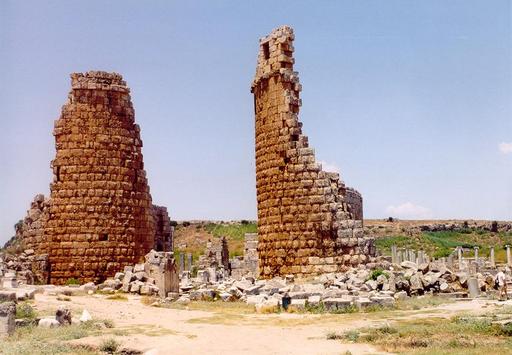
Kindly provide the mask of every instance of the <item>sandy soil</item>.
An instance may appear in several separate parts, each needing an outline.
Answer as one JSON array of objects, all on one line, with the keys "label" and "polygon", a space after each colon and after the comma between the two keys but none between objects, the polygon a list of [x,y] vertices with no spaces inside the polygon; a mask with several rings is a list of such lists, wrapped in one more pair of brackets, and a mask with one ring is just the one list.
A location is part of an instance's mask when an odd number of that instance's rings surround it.
[{"label": "sandy soil", "polygon": [[[95,319],[112,319],[115,323],[115,328],[105,330],[103,336],[78,339],[77,343],[99,344],[103,338],[114,337],[125,347],[145,351],[149,354],[319,354],[342,354],[349,350],[352,354],[379,354],[378,350],[366,344],[345,344],[338,340],[328,340],[325,335],[332,330],[339,334],[347,330],[367,326],[377,325],[397,320],[421,317],[448,317],[458,312],[481,313],[495,307],[496,302],[480,300],[457,302],[417,311],[401,311],[331,315],[295,314],[237,314],[232,308],[230,312],[184,310],[152,307],[142,304],[138,296],[129,296],[128,301],[108,300],[103,295],[73,296],[71,302],[64,303],[72,309],[74,315],[79,316],[83,309],[87,309]],[[53,296],[37,294],[34,306],[42,313],[49,313],[62,303]]]}]

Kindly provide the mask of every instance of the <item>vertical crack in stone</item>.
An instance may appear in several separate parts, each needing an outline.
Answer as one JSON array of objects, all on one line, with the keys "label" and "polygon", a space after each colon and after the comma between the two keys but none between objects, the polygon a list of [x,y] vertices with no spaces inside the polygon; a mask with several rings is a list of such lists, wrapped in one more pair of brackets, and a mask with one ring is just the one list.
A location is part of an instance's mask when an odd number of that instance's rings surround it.
[{"label": "vertical crack in stone", "polygon": [[366,262],[374,252],[372,240],[364,237],[362,221],[362,197],[358,192],[345,186],[337,173],[325,172],[315,158],[315,154],[302,130],[302,123],[297,119],[301,102],[299,95],[302,88],[297,73],[293,70],[294,34],[292,28],[285,26],[275,29],[269,36],[260,39],[260,49],[255,78],[251,87],[255,104],[256,178],[258,213],[258,245],[260,276],[265,278],[288,274],[305,275],[341,271],[346,266]]}]

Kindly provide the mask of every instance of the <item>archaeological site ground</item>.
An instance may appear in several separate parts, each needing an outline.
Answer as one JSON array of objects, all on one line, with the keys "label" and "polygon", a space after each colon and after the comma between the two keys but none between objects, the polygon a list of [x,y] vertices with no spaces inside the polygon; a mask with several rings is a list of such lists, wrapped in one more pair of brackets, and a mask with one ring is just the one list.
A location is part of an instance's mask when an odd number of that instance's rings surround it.
[{"label": "archaeological site ground", "polygon": [[[335,169],[319,157],[345,139],[349,148],[331,154],[350,156],[371,146],[365,139],[350,139],[358,133],[350,125],[360,117],[343,118],[343,130],[327,128],[327,110],[303,99],[303,83],[316,83],[319,87],[306,87],[320,98],[325,85],[314,76],[326,77],[337,86],[344,86],[343,70],[329,65],[330,42],[285,25],[272,28],[258,22],[259,39],[252,38],[252,79],[246,80],[244,98],[253,106],[238,120],[251,123],[252,141],[208,130],[207,123],[194,125],[194,137],[185,137],[186,111],[171,131],[157,127],[164,135],[146,134],[160,125],[137,113],[138,102],[156,116],[161,106],[180,104],[172,96],[190,89],[187,82],[172,83],[129,66],[83,69],[83,62],[68,75],[66,92],[47,91],[63,105],[54,114],[53,130],[37,134],[52,136],[52,160],[25,164],[36,166],[46,165],[50,178],[48,191],[31,191],[31,200],[23,201],[27,213],[12,220],[13,234],[0,236],[5,244],[0,250],[0,354],[512,354],[512,220],[464,218],[435,219],[428,209],[415,206],[418,218],[402,218],[400,213],[412,203],[389,207],[381,218],[367,218],[368,205],[377,206],[376,193],[364,193],[369,181],[390,179],[386,173],[359,181],[372,164],[400,166],[392,157],[380,163],[346,164],[347,168]],[[255,216],[218,220],[198,215],[184,220],[175,216],[186,200],[176,198],[163,207],[161,195],[174,188],[168,181],[167,168],[180,177],[187,195],[199,190],[205,199],[192,210],[205,211],[221,179],[253,191]],[[201,172],[212,175],[211,184],[184,172],[190,167],[187,150],[145,149],[148,141],[158,146],[160,139],[175,142],[192,141],[206,160],[216,160],[220,171],[229,157],[208,155],[215,148],[203,142],[208,135],[221,145],[248,143],[251,153],[242,159],[252,162],[251,180],[219,178],[208,164]],[[202,76],[211,96],[226,89],[208,77],[220,61],[230,61],[232,42],[210,53],[213,35],[203,42],[185,40],[166,61],[165,70],[177,70],[182,53],[193,52],[201,64],[186,76]],[[132,35],[149,47],[155,27],[171,25],[153,19]],[[297,36],[313,43],[325,65],[312,64],[312,58],[296,48]],[[187,110],[207,105],[201,95],[192,91]],[[148,68],[157,63],[159,54],[137,53]],[[192,35],[205,29],[196,23],[179,29]],[[303,119],[304,111],[310,115],[317,106],[319,113],[312,122]],[[366,41],[368,36],[362,32],[344,39]],[[187,161],[171,164],[174,155],[186,156]],[[227,96],[226,114],[237,103]],[[443,205],[458,204],[439,193]],[[224,77],[237,76],[235,69],[221,73]],[[86,36],[68,42],[78,47]],[[92,20],[90,31],[104,26]],[[46,117],[35,106],[31,115]],[[273,12],[274,7],[267,4],[259,10]],[[342,98],[333,107],[351,104]],[[458,179],[478,170],[473,166]],[[156,98],[163,90],[167,103]],[[124,38],[120,31],[111,44]],[[392,35],[374,38],[393,41]],[[212,209],[223,209],[220,199]],[[487,190],[483,183],[473,189]]]}]

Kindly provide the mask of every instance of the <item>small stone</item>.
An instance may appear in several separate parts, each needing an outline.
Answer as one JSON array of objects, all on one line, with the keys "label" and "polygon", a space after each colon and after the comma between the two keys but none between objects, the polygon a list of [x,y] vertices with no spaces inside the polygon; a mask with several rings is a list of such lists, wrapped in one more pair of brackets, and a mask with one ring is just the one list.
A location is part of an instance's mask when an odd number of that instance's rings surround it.
[{"label": "small stone", "polygon": [[38,325],[39,327],[50,328],[57,327],[61,325],[56,319],[50,318],[44,318],[39,320]]},{"label": "small stone", "polygon": [[57,309],[55,319],[62,325],[70,325],[72,322],[72,316],[71,311],[67,308],[63,306],[61,306]]},{"label": "small stone", "polygon": [[396,293],[395,294],[394,296],[395,300],[404,300],[410,297],[408,296],[406,291],[400,291]]},{"label": "small stone", "polygon": [[321,299],[321,296],[319,295],[313,295],[308,297],[307,302],[309,305],[316,306],[320,303]]},{"label": "small stone", "polygon": [[400,264],[403,268],[416,270],[418,269],[418,265],[416,263],[409,261],[404,261]]},{"label": "small stone", "polygon": [[306,299],[292,299],[291,302],[290,306],[294,309],[300,310],[304,310],[306,307]]},{"label": "small stone", "polygon": [[80,318],[79,319],[80,322],[84,322],[91,321],[92,319],[92,317],[89,312],[85,309],[84,309]]}]

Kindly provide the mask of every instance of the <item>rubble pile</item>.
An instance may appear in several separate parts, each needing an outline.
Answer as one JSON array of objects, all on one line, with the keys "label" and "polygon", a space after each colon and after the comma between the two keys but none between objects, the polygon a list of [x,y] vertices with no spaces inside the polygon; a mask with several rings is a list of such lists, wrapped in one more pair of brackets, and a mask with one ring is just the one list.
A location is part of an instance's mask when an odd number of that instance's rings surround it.
[{"label": "rubble pile", "polygon": [[48,283],[49,277],[49,268],[48,255],[46,254],[36,255],[33,249],[27,249],[17,255],[13,255],[5,253],[0,253],[0,278],[4,278],[7,273],[15,273],[16,276],[19,282],[29,285],[34,284],[44,284]]},{"label": "rubble pile", "polygon": [[[172,253],[168,252],[158,252],[151,250],[145,257],[145,262],[137,264],[133,266],[126,266],[123,272],[117,272],[113,278],[108,279],[96,287],[103,292],[112,293],[118,290],[123,292],[144,295],[158,295],[166,298],[169,294],[178,293],[179,289],[179,277],[176,263]],[[90,287],[94,287],[94,283],[89,283]]]},{"label": "rubble pile", "polygon": [[252,277],[244,277],[239,280],[230,278],[213,280],[204,276],[209,273],[202,273],[194,278],[184,277],[180,284],[181,295],[177,302],[187,303],[191,301],[204,300],[242,301],[255,305],[257,309],[269,307],[284,307],[288,305],[304,309],[308,307],[322,307],[329,312],[351,307],[362,309],[372,306],[393,306],[397,300],[427,294],[438,294],[458,298],[479,296],[480,292],[488,292],[493,289],[495,277],[489,272],[477,273],[472,275],[465,271],[455,272],[446,267],[443,262],[436,262],[417,264],[406,260],[398,265],[382,260],[380,264],[381,268],[371,269],[362,265],[342,273],[329,273],[314,277],[311,281],[297,280],[291,274],[284,278],[278,277],[267,280],[257,280]]}]

